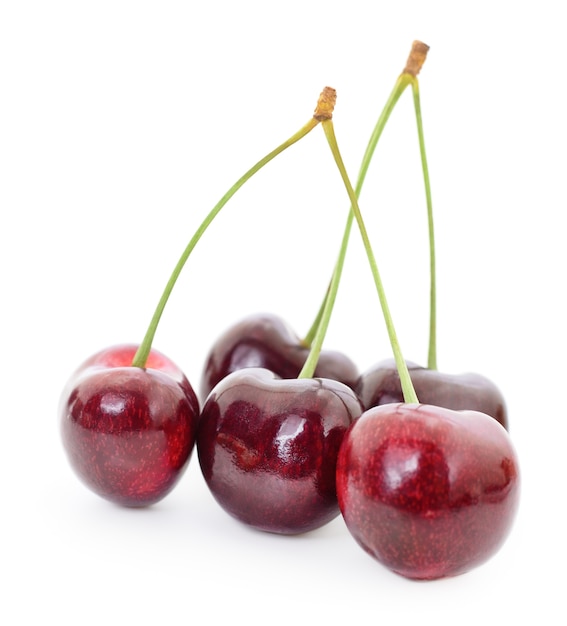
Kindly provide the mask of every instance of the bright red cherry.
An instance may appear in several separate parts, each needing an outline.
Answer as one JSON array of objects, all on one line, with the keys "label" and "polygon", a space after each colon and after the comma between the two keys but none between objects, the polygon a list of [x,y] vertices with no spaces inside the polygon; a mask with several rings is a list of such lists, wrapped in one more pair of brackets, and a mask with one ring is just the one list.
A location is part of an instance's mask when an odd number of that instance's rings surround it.
[{"label": "bright red cherry", "polygon": [[[74,380],[85,372],[97,368],[106,368],[127,367],[131,365],[139,347],[137,344],[119,344],[101,350],[85,360],[75,371],[68,381],[67,387],[73,384]],[[197,397],[191,385],[183,372],[177,364],[158,350],[151,348],[146,361],[146,368],[158,370],[167,374],[179,383],[184,390],[194,410],[198,413],[200,409]],[[68,392],[64,391],[63,395]]]},{"label": "bright red cherry", "polygon": [[345,435],[339,454],[337,468],[337,491],[340,508],[348,530],[364,550],[394,572],[413,579],[434,579],[462,574],[483,563],[496,553],[510,532],[518,507],[520,488],[518,459],[507,431],[492,417],[473,411],[457,411],[423,404],[388,404],[365,411]]},{"label": "bright red cherry", "polygon": [[102,497],[119,504],[133,507],[151,505],[165,497],[179,481],[189,461],[194,445],[199,414],[197,399],[187,379],[173,362],[159,352],[152,349],[145,368],[130,366],[137,346],[116,346],[98,353],[83,363],[73,375],[63,393],[60,404],[61,433],[64,447],[72,467],[81,480],[93,491]]},{"label": "bright red cherry", "polygon": [[[475,411],[459,411],[420,403],[398,341],[376,262],[354,191],[348,180],[336,143],[332,123],[329,119],[322,124],[346,184],[374,278],[403,391],[404,403],[387,404],[367,410],[349,428],[340,447],[337,465],[337,492],[340,509],[348,529],[361,547],[393,571],[410,578],[431,579],[461,574],[486,561],[499,549],[510,531],[518,507],[520,484],[517,457],[506,429],[494,417]],[[428,188],[416,71],[401,75],[398,86],[411,83],[414,99],[425,181]],[[397,87],[391,97],[394,104],[399,94]],[[426,53],[427,47],[418,46]]]}]

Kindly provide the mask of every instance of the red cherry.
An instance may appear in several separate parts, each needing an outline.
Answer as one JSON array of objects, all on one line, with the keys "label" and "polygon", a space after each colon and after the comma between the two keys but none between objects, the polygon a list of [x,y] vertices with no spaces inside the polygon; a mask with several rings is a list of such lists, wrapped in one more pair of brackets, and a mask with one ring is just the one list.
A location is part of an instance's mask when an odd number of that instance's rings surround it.
[{"label": "red cherry", "polygon": [[[247,317],[225,331],[215,342],[206,359],[200,389],[200,397],[203,402],[214,386],[230,373],[248,367],[259,367],[267,369],[286,379],[297,378],[310,352],[310,348],[302,344],[298,335],[280,318],[271,314],[258,314]],[[337,380],[351,387],[355,385],[359,374],[356,365],[345,355],[337,351],[322,350],[319,356],[314,376]]]},{"label": "red cherry", "polygon": [[143,506],[150,505],[164,498],[178,482],[189,461],[194,444],[198,420],[198,403],[189,383],[175,363],[153,350],[147,363],[160,369],[132,367],[123,363],[130,363],[137,346],[116,346],[98,353],[83,363],[73,375],[63,393],[60,404],[61,433],[64,447],[72,467],[81,480],[93,491],[102,497],[119,504],[129,506]]},{"label": "red cherry", "polygon": [[518,461],[508,432],[492,417],[473,411],[457,411],[423,404],[388,404],[365,411],[345,435],[339,454],[337,468],[337,489],[339,505],[347,527],[361,547],[386,567],[408,578],[433,579],[461,574],[483,563],[497,552],[510,532],[518,506],[520,485]]},{"label": "red cherry", "polygon": [[[67,386],[72,385],[74,380],[85,372],[94,368],[106,368],[127,367],[131,365],[139,346],[135,344],[118,344],[104,349],[94,354],[83,362],[75,371],[69,380]],[[151,348],[146,363],[145,369],[155,369],[167,374],[179,383],[184,390],[195,412],[199,413],[200,409],[197,397],[191,385],[183,372],[176,363],[156,349]],[[69,392],[64,391],[63,395]]]},{"label": "red cherry", "polygon": [[336,461],[339,447],[347,427],[361,414],[361,406],[352,389],[336,381],[324,379],[298,379],[284,380],[265,369],[247,368],[233,373],[226,377],[213,389],[202,411],[197,438],[197,450],[202,471],[207,485],[222,508],[240,521],[260,530],[284,534],[297,534],[318,528],[339,515],[335,484]]},{"label": "red cherry", "polygon": [[[490,415],[507,429],[509,428],[506,404],[502,394],[495,384],[485,377],[475,373],[466,373],[454,375],[423,367],[408,361],[407,365],[415,391],[421,403],[459,410],[474,410]],[[389,403],[399,403],[404,401],[400,379],[394,359],[388,359],[378,363],[363,373],[354,387],[365,409]]]}]

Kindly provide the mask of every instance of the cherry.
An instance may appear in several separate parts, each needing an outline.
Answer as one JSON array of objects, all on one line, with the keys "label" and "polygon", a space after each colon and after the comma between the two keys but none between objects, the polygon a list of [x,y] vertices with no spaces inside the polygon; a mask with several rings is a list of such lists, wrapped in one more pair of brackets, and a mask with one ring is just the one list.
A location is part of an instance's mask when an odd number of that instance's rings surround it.
[{"label": "cherry", "polygon": [[361,406],[352,389],[337,381],[326,379],[282,379],[264,368],[245,368],[229,374],[214,387],[203,408],[197,438],[198,457],[204,478],[212,494],[224,510],[240,521],[260,530],[283,534],[298,534],[320,527],[339,515],[335,484],[336,462],[339,446],[348,427],[361,413]]},{"label": "cherry", "polygon": [[[323,127],[346,184],[374,278],[405,401],[368,409],[350,426],[339,448],[336,483],[339,506],[347,528],[359,545],[378,561],[398,574],[414,579],[432,579],[461,574],[483,563],[497,552],[510,532],[519,504],[520,482],[518,461],[508,431],[492,417],[477,411],[461,411],[420,403],[398,341],[376,262],[355,194],[342,165],[332,125],[323,121]],[[418,83],[414,75],[409,82]]]},{"label": "cherry", "polygon": [[[491,416],[508,429],[508,418],[505,400],[501,392],[495,384],[487,378],[475,373],[452,374],[440,372],[437,367],[436,290],[436,262],[434,225],[430,183],[425,148],[419,89],[417,75],[425,58],[428,47],[416,41],[405,69],[398,79],[390,98],[394,103],[408,85],[412,86],[426,198],[428,222],[430,281],[430,308],[428,362],[426,368],[413,363],[408,363],[410,374],[418,396],[424,403],[438,405],[448,408],[477,410]],[[362,373],[355,386],[355,390],[361,399],[365,409],[391,402],[396,403],[404,400],[396,363],[390,359],[380,361]]]},{"label": "cherry", "polygon": [[[206,359],[200,389],[200,397],[204,401],[214,386],[231,372],[247,367],[260,367],[268,369],[284,379],[297,378],[311,350],[281,318],[272,314],[256,314],[243,319],[225,331],[216,341],[210,350]],[[355,386],[359,376],[358,368],[347,356],[337,351],[322,350],[313,376],[338,380],[351,387]]]},{"label": "cherry", "polygon": [[[77,368],[68,381],[67,388],[71,387],[76,379],[89,370],[130,366],[139,348],[137,344],[120,344],[102,350],[90,356]],[[197,397],[193,389],[185,375],[178,365],[158,350],[152,347],[146,361],[146,368],[155,369],[167,374],[179,384],[185,392],[194,412],[199,413],[200,409]]]},{"label": "cherry", "polygon": [[[336,296],[346,247],[344,238],[337,264],[316,328],[311,347],[297,378],[283,379],[267,368],[245,367],[228,374],[215,385],[208,395],[201,414],[197,440],[198,457],[204,478],[212,494],[223,509],[240,521],[262,531],[284,534],[298,534],[318,528],[339,515],[335,484],[337,454],[342,438],[350,425],[361,413],[362,407],[352,388],[338,381],[325,378],[313,378]],[[336,95],[333,89],[325,88],[315,112],[324,124],[330,121]],[[272,331],[274,318],[269,317],[268,331]],[[248,350],[245,359],[254,353]]]},{"label": "cherry", "polygon": [[145,506],[153,504],[167,495],[178,482],[187,466],[194,445],[199,413],[197,399],[187,380],[174,363],[156,351],[151,352],[146,368],[131,367],[134,346],[118,346],[101,352],[86,361],[72,377],[61,403],[60,411],[62,440],[71,465],[75,472],[92,491],[109,500],[125,506]]},{"label": "cherry", "polygon": [[517,456],[505,429],[491,417],[477,412],[452,410],[434,406],[396,403],[373,408],[364,412],[344,438],[339,454],[337,468],[337,493],[342,514],[349,531],[364,550],[394,572],[413,579],[434,579],[461,574],[483,563],[496,553],[509,534],[518,507],[520,482]]},{"label": "cherry", "polygon": [[[487,378],[477,373],[451,374],[420,366],[412,362],[407,362],[408,368],[415,390],[421,402],[457,410],[470,409],[479,411],[491,416],[503,426],[508,429],[508,416],[504,397],[494,383]],[[399,375],[395,363],[391,358],[376,364],[361,375],[354,388],[365,409],[386,404],[403,402],[403,395]]]},{"label": "cherry", "polygon": [[296,133],[248,170],[224,195],[204,219],[182,254],[169,279],[153,315],[143,341],[135,350],[122,346],[103,351],[86,360],[71,377],[63,391],[59,409],[63,445],[72,467],[85,484],[102,497],[126,506],[141,506],[153,504],[168,494],[178,481],[189,460],[194,443],[199,411],[198,401],[189,383],[176,365],[152,350],[153,339],[166,304],[178,277],[190,254],[206,229],[225,204],[247,180],[280,153],[309,133],[321,121],[314,116]]}]

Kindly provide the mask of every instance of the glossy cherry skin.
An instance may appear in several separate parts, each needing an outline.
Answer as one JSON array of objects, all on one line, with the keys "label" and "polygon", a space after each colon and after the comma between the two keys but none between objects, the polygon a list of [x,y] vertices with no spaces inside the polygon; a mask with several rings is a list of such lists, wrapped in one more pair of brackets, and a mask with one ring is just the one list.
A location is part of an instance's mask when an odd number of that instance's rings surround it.
[{"label": "glossy cherry skin", "polygon": [[[66,387],[67,393],[77,378],[86,372],[98,368],[130,367],[139,346],[135,344],[128,343],[111,346],[101,350],[88,358],[77,368],[68,381]],[[191,385],[180,367],[168,357],[156,349],[152,348],[146,361],[146,369],[155,369],[167,374],[180,384],[184,390],[195,412],[198,413],[200,409],[197,397]],[[65,390],[62,395],[65,396]]]},{"label": "glossy cherry skin", "polygon": [[[502,393],[490,380],[476,373],[466,373],[453,375],[425,368],[408,361],[408,369],[419,401],[424,404],[434,405],[457,410],[474,410],[490,415],[507,429],[509,428],[506,404]],[[404,400],[397,368],[393,359],[388,359],[378,363],[361,375],[354,388],[365,409],[390,403],[400,403]]]},{"label": "glossy cherry skin", "polygon": [[121,365],[132,350],[118,345],[101,352],[87,360],[72,376],[62,395],[59,408],[62,442],[72,468],[85,485],[100,496],[117,504],[134,507],[151,505],[165,497],[176,485],[185,470],[194,447],[199,414],[196,396],[182,373],[170,360],[154,352],[147,363],[164,369],[143,368]]},{"label": "glossy cherry skin", "polygon": [[[265,368],[285,379],[297,378],[309,354],[309,349],[301,343],[300,339],[282,319],[269,313],[248,316],[224,332],[213,345],[206,359],[199,393],[200,399],[204,400],[216,384],[229,374],[240,369],[251,367]],[[358,368],[347,356],[337,351],[322,350],[314,376],[337,380],[353,388],[359,375]]]},{"label": "glossy cherry skin", "polygon": [[197,438],[197,451],[203,475],[212,494],[223,509],[238,520],[259,530],[283,534],[298,534],[319,528],[339,515],[335,484],[336,461],[340,444],[347,429],[361,413],[361,406],[352,389],[337,381],[325,379],[281,379],[267,369],[245,368],[226,376],[211,392],[202,411]]},{"label": "glossy cherry skin", "polygon": [[365,411],[344,436],[337,463],[337,491],[340,508],[348,530],[363,549],[392,571],[411,579],[435,579],[461,574],[483,563],[497,552],[510,532],[519,503],[520,485],[518,459],[507,431],[492,417],[473,411],[455,411],[435,406],[416,404],[388,404]]}]

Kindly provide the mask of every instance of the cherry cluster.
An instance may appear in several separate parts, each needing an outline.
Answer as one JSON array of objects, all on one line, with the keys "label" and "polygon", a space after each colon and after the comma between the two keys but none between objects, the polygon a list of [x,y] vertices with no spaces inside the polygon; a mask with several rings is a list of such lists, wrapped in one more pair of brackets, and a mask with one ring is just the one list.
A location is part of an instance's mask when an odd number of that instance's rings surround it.
[{"label": "cherry cluster", "polygon": [[[429,362],[425,368],[403,359],[366,229],[357,201],[376,144],[393,108],[407,86],[413,91],[429,217],[431,204],[419,100],[418,74],[429,50],[423,43],[414,42],[409,58],[376,125],[362,163],[356,188],[351,185],[339,152],[332,123],[336,92],[326,87],[308,124],[245,173],[212,209],[185,250],[167,284],[142,344],[113,346],[90,357],[74,372],[62,393],[59,411],[63,444],[72,467],[87,487],[104,498],[127,507],[150,506],[163,498],[179,483],[195,447],[204,480],[222,509],[241,522],[262,531],[293,535],[317,529],[341,515],[350,533],[364,550],[395,573],[413,579],[433,579],[462,574],[493,556],[509,535],[518,507],[520,483],[518,460],[510,436],[505,402],[497,386],[478,374],[450,375],[437,371],[435,340],[435,271],[432,218],[430,222],[431,309]],[[220,336],[207,355],[198,395],[178,366],[151,346],[162,312],[183,265],[211,221],[231,197],[254,173],[321,123],[351,203],[339,256],[313,326],[303,340],[277,315],[250,315]],[[345,354],[321,348],[336,296],[351,227],[356,219],[374,277],[394,356],[362,373]]]}]

